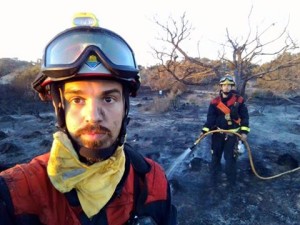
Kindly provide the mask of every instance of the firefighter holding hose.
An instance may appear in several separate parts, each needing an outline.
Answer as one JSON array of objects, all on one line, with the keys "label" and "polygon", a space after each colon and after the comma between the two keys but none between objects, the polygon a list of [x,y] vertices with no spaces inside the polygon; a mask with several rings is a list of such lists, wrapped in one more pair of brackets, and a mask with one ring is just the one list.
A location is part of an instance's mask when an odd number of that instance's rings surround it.
[{"label": "firefighter holding hose", "polygon": [[[243,97],[241,96],[234,90],[235,84],[234,78],[230,75],[227,74],[220,79],[219,84],[220,90],[218,96],[213,99],[210,103],[207,114],[207,119],[201,131],[200,137],[207,132],[218,129],[227,130],[240,133],[243,139],[247,140],[247,135],[250,131],[249,124],[249,117],[248,110]],[[213,182],[217,181],[222,169],[221,159],[224,154],[225,162],[225,173],[230,184],[235,184],[236,178],[236,163],[237,155],[235,150],[239,138],[236,135],[228,133],[217,132],[212,135],[211,151],[212,155],[210,168]]]}]

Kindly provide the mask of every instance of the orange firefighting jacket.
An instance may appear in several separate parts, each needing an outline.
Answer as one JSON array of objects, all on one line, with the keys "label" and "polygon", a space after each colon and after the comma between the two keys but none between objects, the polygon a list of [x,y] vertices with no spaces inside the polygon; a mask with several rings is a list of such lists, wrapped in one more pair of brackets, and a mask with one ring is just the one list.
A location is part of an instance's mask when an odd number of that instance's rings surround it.
[{"label": "orange firefighting jacket", "polygon": [[155,220],[158,225],[176,225],[176,209],[172,205],[170,199],[170,191],[168,182],[162,169],[158,164],[149,159],[145,159],[140,155],[125,148],[126,162],[126,167],[124,175],[113,197],[103,209],[91,219],[87,218],[81,208],[75,191],[65,194],[61,193],[54,188],[49,179],[46,170],[49,154],[45,154],[37,157],[27,164],[21,164],[0,173],[0,219],[7,225],[35,225],[40,224],[55,225],[81,225],[79,224],[123,225],[132,217],[134,209],[137,208],[135,198],[141,196],[136,196],[136,185],[135,179],[139,179],[138,185],[144,199],[143,203],[138,205],[138,209],[135,214],[150,216]]}]

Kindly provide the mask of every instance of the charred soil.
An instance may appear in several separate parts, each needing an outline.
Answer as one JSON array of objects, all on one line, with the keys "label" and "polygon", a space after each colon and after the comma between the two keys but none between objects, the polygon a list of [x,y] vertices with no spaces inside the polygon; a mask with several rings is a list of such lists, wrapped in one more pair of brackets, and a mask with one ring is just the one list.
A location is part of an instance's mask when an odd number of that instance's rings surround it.
[{"label": "charred soil", "polygon": [[[172,186],[173,203],[177,206],[179,225],[190,225],[209,224],[220,225],[264,224],[280,225],[285,224],[294,225],[299,224],[300,216],[300,180],[298,171],[272,179],[263,180],[254,175],[250,165],[249,154],[246,152],[237,159],[237,180],[235,185],[230,185],[223,170],[217,179],[212,179],[209,168],[210,156],[210,137],[208,136],[195,147],[192,153],[188,154],[177,166],[175,171],[169,179]],[[177,103],[166,112],[162,113],[145,111],[145,106],[151,105],[158,94],[145,88],[138,97],[132,100],[127,140],[130,144],[143,154],[159,162],[165,170],[168,170],[183,152],[194,143],[206,118],[207,107],[210,99],[215,93],[210,93],[198,91],[184,94],[177,99]],[[297,168],[300,157],[300,145],[299,141],[300,127],[299,99],[295,99],[296,104],[284,100],[275,102],[268,99],[257,99],[247,102],[250,115],[250,122],[251,132],[248,138],[254,165],[258,174],[264,177],[268,177]],[[52,134],[55,130],[55,118],[52,112],[45,112],[34,115],[24,114],[0,115],[0,170],[18,163],[27,162],[36,155],[49,151],[52,140]],[[191,94],[200,98],[203,104],[193,105],[187,100]]]}]

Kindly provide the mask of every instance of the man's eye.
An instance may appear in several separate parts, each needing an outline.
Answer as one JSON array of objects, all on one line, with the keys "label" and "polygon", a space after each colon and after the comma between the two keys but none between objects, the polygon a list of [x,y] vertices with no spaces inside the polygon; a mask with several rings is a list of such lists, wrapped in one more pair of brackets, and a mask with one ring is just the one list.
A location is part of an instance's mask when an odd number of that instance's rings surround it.
[{"label": "man's eye", "polygon": [[71,101],[72,103],[77,104],[83,104],[84,102],[85,101],[81,98],[73,98]]},{"label": "man's eye", "polygon": [[114,100],[113,99],[112,97],[105,97],[104,100],[105,102],[110,103]]}]

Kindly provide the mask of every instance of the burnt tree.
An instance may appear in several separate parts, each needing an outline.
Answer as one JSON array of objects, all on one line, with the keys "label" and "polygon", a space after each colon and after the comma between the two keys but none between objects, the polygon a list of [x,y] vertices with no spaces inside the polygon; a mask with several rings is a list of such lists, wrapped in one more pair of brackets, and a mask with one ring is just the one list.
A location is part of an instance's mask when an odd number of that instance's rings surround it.
[{"label": "burnt tree", "polygon": [[[297,44],[292,39],[287,30],[287,24],[280,33],[276,35],[272,35],[272,39],[266,40],[267,34],[271,33],[276,24],[274,23],[262,29],[257,28],[255,32],[252,32],[250,24],[249,30],[244,41],[240,41],[232,36],[227,28],[226,31],[226,40],[223,45],[223,49],[219,55],[219,60],[213,62],[202,59],[200,57],[196,58],[190,57],[186,51],[181,47],[184,41],[188,41],[190,35],[193,29],[189,21],[184,13],[178,22],[172,17],[164,24],[155,19],[154,21],[162,31],[157,39],[165,43],[166,48],[160,49],[152,47],[155,57],[159,60],[160,64],[158,68],[158,73],[167,72],[178,82],[188,85],[197,85],[198,81],[195,77],[202,77],[214,75],[219,77],[227,73],[233,74],[235,77],[237,90],[241,95],[245,95],[247,82],[253,79],[260,78],[277,70],[294,66],[300,63],[300,57],[293,57],[290,61],[280,60],[282,56],[298,48]],[[268,63],[268,66],[259,66],[257,62],[261,61],[266,56],[272,56],[275,58],[274,63]],[[268,47],[278,42],[284,43],[275,50],[268,52]],[[249,25],[250,19],[252,8],[248,16]]]}]

